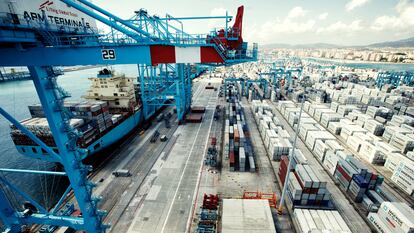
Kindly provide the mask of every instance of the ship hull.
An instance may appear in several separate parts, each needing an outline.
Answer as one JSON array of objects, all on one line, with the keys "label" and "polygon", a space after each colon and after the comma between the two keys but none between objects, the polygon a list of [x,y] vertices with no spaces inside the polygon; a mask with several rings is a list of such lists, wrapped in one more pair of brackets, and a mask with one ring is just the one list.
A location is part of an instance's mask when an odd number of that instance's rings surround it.
[{"label": "ship hull", "polygon": [[[138,128],[138,126],[144,122],[144,118],[142,108],[132,115],[121,122],[104,135],[85,148],[88,152],[84,155],[83,159],[93,155],[119,142],[123,138]],[[54,158],[46,153],[40,146],[22,145],[15,145],[18,152],[22,154],[36,159],[40,159],[47,160],[52,162],[56,162]],[[56,152],[58,153],[57,148],[51,148]]]}]

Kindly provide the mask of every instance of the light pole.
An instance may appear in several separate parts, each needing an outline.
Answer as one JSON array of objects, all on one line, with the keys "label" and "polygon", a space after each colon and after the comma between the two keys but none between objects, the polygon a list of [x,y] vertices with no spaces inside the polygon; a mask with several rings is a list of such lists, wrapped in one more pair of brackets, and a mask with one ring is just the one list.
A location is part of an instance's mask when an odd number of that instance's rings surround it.
[{"label": "light pole", "polygon": [[305,99],[305,95],[304,93],[302,98],[301,105],[301,106],[299,114],[298,122],[296,127],[295,134],[292,151],[291,155],[288,156],[289,160],[288,166],[287,168],[287,172],[284,183],[283,187],[282,194],[280,202],[278,209],[278,214],[282,216],[283,210],[284,199],[286,194],[288,183],[289,178],[290,174],[290,170],[292,165],[292,161],[294,156],[299,130],[300,122],[304,104]]}]

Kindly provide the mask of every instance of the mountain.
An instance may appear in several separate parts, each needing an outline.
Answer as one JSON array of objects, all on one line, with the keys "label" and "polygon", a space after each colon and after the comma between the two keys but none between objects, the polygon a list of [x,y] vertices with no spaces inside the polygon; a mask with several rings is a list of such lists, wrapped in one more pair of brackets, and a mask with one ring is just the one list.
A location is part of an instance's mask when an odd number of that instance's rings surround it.
[{"label": "mountain", "polygon": [[411,38],[400,40],[394,41],[390,41],[378,43],[371,44],[366,46],[367,47],[395,47],[393,48],[402,47],[414,47],[414,37],[411,37]]},{"label": "mountain", "polygon": [[291,49],[306,49],[313,48],[317,49],[330,48],[371,48],[392,47],[396,48],[401,47],[414,47],[414,37],[409,38],[401,40],[375,43],[367,45],[351,46],[344,46],[326,43],[321,43],[299,44],[293,45],[291,44],[277,43],[261,45],[260,47],[264,49],[284,48]]}]

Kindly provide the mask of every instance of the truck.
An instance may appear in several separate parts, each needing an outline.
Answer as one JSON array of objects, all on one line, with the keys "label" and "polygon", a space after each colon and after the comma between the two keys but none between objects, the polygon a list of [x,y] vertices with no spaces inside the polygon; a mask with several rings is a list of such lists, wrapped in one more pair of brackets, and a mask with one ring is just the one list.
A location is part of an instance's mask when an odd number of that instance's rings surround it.
[{"label": "truck", "polygon": [[130,177],[131,175],[130,171],[126,169],[121,169],[114,171],[112,174],[116,177]]}]

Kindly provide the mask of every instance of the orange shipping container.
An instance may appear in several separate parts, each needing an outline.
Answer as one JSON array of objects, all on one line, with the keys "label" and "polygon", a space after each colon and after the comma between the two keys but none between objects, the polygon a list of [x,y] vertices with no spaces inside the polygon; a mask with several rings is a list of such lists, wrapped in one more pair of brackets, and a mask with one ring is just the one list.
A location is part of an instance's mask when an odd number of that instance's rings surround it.
[{"label": "orange shipping container", "polygon": [[239,142],[240,138],[239,133],[237,128],[235,128],[234,131],[234,138],[235,142]]}]

